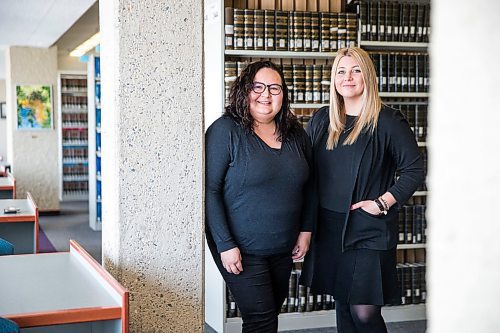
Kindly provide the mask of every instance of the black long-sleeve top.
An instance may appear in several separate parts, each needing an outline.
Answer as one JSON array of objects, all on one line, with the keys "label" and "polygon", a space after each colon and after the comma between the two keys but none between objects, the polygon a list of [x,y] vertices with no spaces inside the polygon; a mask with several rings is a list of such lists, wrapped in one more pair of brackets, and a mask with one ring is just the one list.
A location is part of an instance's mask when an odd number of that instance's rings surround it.
[{"label": "black long-sleeve top", "polygon": [[308,184],[312,148],[306,133],[302,130],[283,141],[281,149],[272,149],[255,134],[244,129],[228,117],[223,116],[213,123],[206,132],[206,234],[214,240],[218,253],[237,247],[244,253],[262,255],[285,253],[293,250],[299,231],[312,231],[313,225],[305,198]]}]

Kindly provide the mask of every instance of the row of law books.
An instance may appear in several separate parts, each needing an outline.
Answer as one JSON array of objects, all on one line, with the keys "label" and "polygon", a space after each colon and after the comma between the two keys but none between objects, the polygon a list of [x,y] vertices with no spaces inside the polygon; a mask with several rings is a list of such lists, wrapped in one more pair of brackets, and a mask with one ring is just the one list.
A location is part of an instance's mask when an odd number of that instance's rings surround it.
[{"label": "row of law books", "polygon": [[239,50],[295,51],[314,52],[332,52],[340,48],[357,45],[357,15],[352,13],[309,12],[299,11],[266,10],[254,9],[242,9],[226,7],[225,12],[225,48]]},{"label": "row of law books", "polygon": [[[306,63],[280,63],[289,92],[289,98],[291,103],[306,103],[315,104],[328,103],[330,98],[330,88],[331,64]],[[225,61],[225,88],[226,104],[228,103],[229,93],[232,82],[233,82],[247,63],[236,61]]]},{"label": "row of law books", "polygon": [[84,162],[86,163],[63,163],[63,174],[66,175],[87,176],[88,176],[88,163]]},{"label": "row of law books", "polygon": [[398,211],[398,229],[399,235],[398,244],[422,244],[426,243],[427,237],[427,222],[425,213],[426,211],[426,205],[422,204],[409,205],[405,204]]},{"label": "row of law books", "polygon": [[425,303],[427,298],[426,277],[426,266],[425,262],[418,262],[416,263],[403,263],[396,266],[401,293],[401,301],[402,305]]},{"label": "row of law books", "polygon": [[386,105],[388,105],[396,109],[399,109],[408,122],[412,130],[415,134],[415,137],[418,142],[425,142],[427,135],[427,126],[428,108],[428,104],[401,104],[390,102]]},{"label": "row of law books", "polygon": [[[334,309],[334,300],[332,296],[327,294],[315,294],[311,293],[310,288],[299,284],[302,262],[296,262],[289,278],[288,294],[281,308],[281,313],[308,312],[324,310],[330,310]],[[241,316],[233,296],[227,287],[226,297],[227,305],[227,316],[228,318]]]},{"label": "row of law books", "polygon": [[359,4],[360,28],[362,41],[385,41],[408,42],[428,42],[430,33],[430,3],[422,3],[403,1],[375,1],[361,0]]},{"label": "row of law books", "polygon": [[65,73],[65,75],[61,77],[61,91],[63,94],[66,93],[83,92],[87,92],[87,81],[86,77],[76,76],[66,75]]},{"label": "row of law books", "polygon": [[[335,304],[333,296],[325,294],[314,294],[310,292],[310,288],[302,285],[298,283],[301,272],[300,263],[295,263],[296,268],[292,270],[289,281],[289,292],[281,308],[281,313],[294,313],[309,312],[335,309]],[[399,288],[401,291],[401,301],[403,305],[420,303],[425,302],[426,298],[425,273],[425,263],[421,262],[415,263],[400,263],[396,266],[398,277]],[[241,313],[229,288],[226,288],[226,318],[241,317]]]},{"label": "row of law books", "polygon": [[84,194],[82,195],[88,194],[88,181],[67,181],[63,182],[63,190],[65,194],[74,195],[79,195]]},{"label": "row of law books", "polygon": [[429,67],[429,55],[425,53],[389,52],[369,52],[370,56],[373,61],[377,75],[378,88],[380,92],[425,92],[429,91],[430,84]]}]

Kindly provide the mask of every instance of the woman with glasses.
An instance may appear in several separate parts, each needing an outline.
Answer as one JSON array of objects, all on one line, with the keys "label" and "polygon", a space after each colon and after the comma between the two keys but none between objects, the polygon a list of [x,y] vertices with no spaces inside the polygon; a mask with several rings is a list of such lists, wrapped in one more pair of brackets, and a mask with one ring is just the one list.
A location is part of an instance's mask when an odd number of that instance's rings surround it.
[{"label": "woman with glasses", "polygon": [[313,145],[314,165],[313,176],[316,187],[313,198],[318,203],[317,212],[318,219],[310,251],[304,262],[304,269],[301,278],[303,283],[310,286],[313,293],[334,295],[337,327],[339,333],[388,332],[380,308],[386,304],[397,304],[401,303],[396,270],[396,248],[398,241],[398,206],[405,204],[424,179],[423,163],[415,138],[407,122],[399,111],[383,105],[378,94],[375,69],[369,55],[361,48],[348,48],[339,50],[332,67],[331,78],[330,106],[319,109],[310,120],[307,130]]},{"label": "woman with glasses", "polygon": [[226,107],[224,115],[210,126],[206,134],[206,234],[208,244],[215,261],[241,312],[243,323],[243,332],[277,332],[280,309],[288,293],[288,285],[293,259],[301,259],[308,250],[313,220],[306,220],[304,216],[311,217],[305,202],[305,194],[308,190],[311,153],[310,142],[305,132],[289,108],[288,90],[281,70],[270,61],[259,61],[248,65],[232,85],[229,98],[230,104]]}]

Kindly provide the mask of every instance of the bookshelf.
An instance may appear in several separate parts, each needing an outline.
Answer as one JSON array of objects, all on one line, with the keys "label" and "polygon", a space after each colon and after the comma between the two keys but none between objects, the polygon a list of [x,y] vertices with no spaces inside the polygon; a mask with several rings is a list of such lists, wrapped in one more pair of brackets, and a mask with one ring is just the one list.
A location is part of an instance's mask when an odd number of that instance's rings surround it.
[{"label": "bookshelf", "polygon": [[[224,10],[228,3],[250,4],[258,2],[245,1],[204,0],[205,8],[204,44],[205,48],[205,77],[207,83],[204,88],[205,129],[222,114],[225,104],[225,99],[229,86],[245,63],[259,59],[269,59],[282,65],[287,83],[296,87],[295,76],[287,76],[286,70],[295,71],[294,65],[319,65],[326,68],[333,63],[337,48],[330,48],[323,53],[321,45],[317,51],[296,49],[292,50],[288,39],[289,50],[263,49],[254,49],[255,47],[245,47],[245,42],[236,47],[237,32],[224,26],[226,15],[232,12]],[[215,331],[226,333],[241,331],[241,318],[228,316],[227,292],[225,284],[210,255],[205,256],[205,320]],[[318,310],[320,311],[282,313],[279,317],[279,330],[289,330],[336,326],[334,310]],[[367,50],[384,53],[393,52],[419,53],[427,50],[427,42],[361,40],[361,23],[358,10],[356,36],[356,40],[345,39],[344,43],[354,42]],[[302,97],[297,100],[296,95],[291,95],[291,107],[305,124],[312,112],[328,104],[329,98],[324,92],[329,93],[329,70],[326,70],[328,77],[322,72],[322,82],[320,98],[307,99]],[[384,318],[389,322],[394,321],[421,320],[426,318],[425,314],[426,310],[425,303],[399,306],[383,307]],[[397,105],[427,106],[428,91],[409,91],[401,90],[385,91],[381,90],[381,96],[384,101],[390,101]],[[425,250],[425,243],[403,243],[398,245],[399,252],[407,251],[418,256]],[[425,200],[427,192],[424,188],[415,193],[416,200]],[[352,4],[349,10],[355,12],[359,4]],[[318,7],[316,11],[320,12],[319,4],[326,1],[317,1]],[[423,140],[419,145],[424,148],[426,144]],[[238,19],[233,16],[235,26]],[[295,1],[281,1],[289,4]],[[341,43],[334,44],[343,47]],[[306,3],[314,3],[314,0]],[[275,39],[275,45],[279,44]],[[281,8],[285,11],[291,10]],[[228,36],[230,41],[228,46]]]},{"label": "bookshelf", "polygon": [[101,195],[102,191],[101,172],[101,105],[100,56],[90,55],[88,63],[88,69],[87,73],[88,77],[88,105],[89,115],[88,119],[89,123],[89,197],[89,225],[94,230],[102,230],[102,206]]},{"label": "bookshelf", "polygon": [[[427,127],[427,110],[430,82],[429,78],[428,43],[430,32],[430,0],[409,1],[375,1],[359,0],[357,9],[359,16],[359,36],[360,46],[370,54],[377,70],[380,95],[384,103],[400,110],[409,122],[427,165],[426,141]],[[421,316],[425,318],[425,303],[426,296],[425,275],[426,266],[425,261],[427,222],[425,216],[427,191],[425,183],[399,211],[399,241],[397,254],[398,262],[397,269],[400,281],[403,305],[401,311],[410,310],[418,312],[418,306],[424,307]]]},{"label": "bookshelf", "polygon": [[85,72],[73,71],[60,72],[58,76],[58,103],[59,115],[58,119],[60,131],[59,141],[60,191],[59,199],[63,201],[82,200],[88,200],[88,129],[87,86],[87,77]]}]

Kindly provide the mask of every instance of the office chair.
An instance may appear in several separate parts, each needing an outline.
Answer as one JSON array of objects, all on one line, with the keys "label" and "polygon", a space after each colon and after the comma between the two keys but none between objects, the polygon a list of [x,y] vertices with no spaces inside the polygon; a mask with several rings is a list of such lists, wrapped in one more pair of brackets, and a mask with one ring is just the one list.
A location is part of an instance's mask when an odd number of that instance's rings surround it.
[{"label": "office chair", "polygon": [[1,238],[0,239],[0,255],[10,255],[14,254],[14,246],[9,242]]},{"label": "office chair", "polygon": [[8,319],[1,317],[0,318],[0,333],[19,333],[20,331],[19,326],[14,322]]}]

